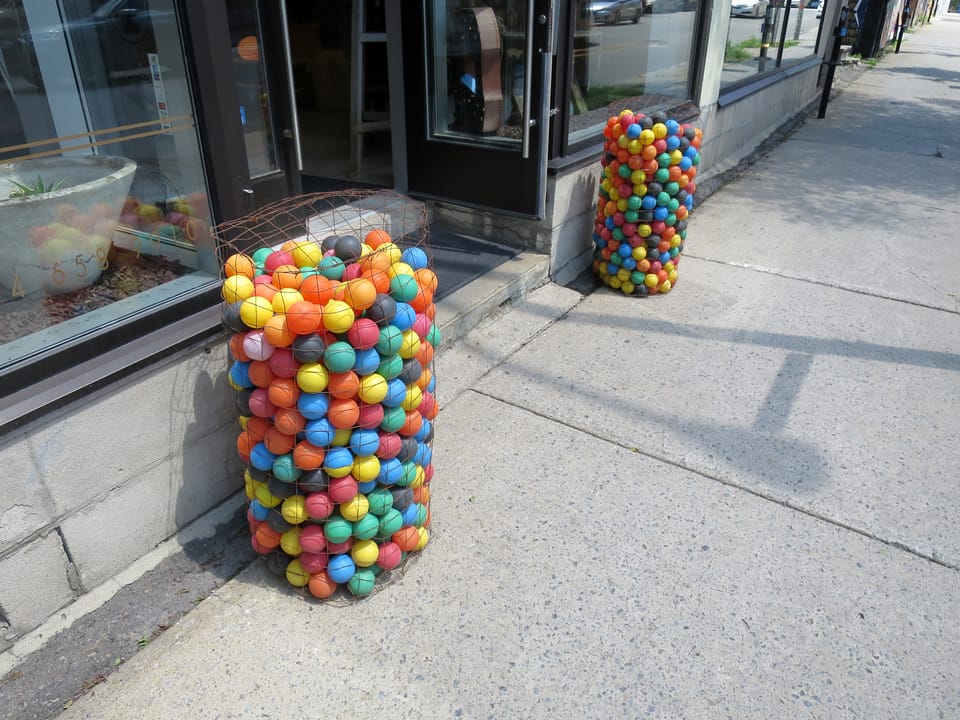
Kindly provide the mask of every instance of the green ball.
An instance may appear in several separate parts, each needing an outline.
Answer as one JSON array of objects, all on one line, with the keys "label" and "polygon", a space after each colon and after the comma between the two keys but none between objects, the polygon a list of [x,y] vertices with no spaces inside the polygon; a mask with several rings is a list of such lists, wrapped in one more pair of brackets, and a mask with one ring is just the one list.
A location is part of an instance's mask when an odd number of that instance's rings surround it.
[{"label": "green ball", "polygon": [[379,517],[385,514],[388,510],[392,508],[393,502],[393,494],[386,488],[382,487],[374,490],[367,495],[369,506],[369,513]]},{"label": "green ball", "polygon": [[285,482],[295,482],[301,474],[301,469],[296,466],[291,454],[284,454],[275,459],[272,466],[272,474],[279,480]]},{"label": "green ball", "polygon": [[263,247],[265,248],[260,248],[253,253],[252,258],[253,262],[257,265],[263,266],[266,259],[273,251],[270,247]]},{"label": "green ball", "polygon": [[419,287],[417,282],[413,275],[399,274],[391,278],[389,294],[396,302],[409,302],[414,299],[419,291]]},{"label": "green ball", "polygon": [[388,538],[400,530],[403,525],[403,518],[401,512],[392,507],[379,521],[379,537]]},{"label": "green ball", "polygon": [[678,182],[672,181],[665,184],[664,189],[669,195],[674,196],[679,192],[680,188]]},{"label": "green ball", "polygon": [[669,181],[669,168],[662,167],[656,171],[655,176],[656,181],[661,183],[665,183]]},{"label": "green ball", "polygon": [[379,427],[385,432],[396,432],[403,426],[406,420],[406,413],[402,407],[392,407],[390,408],[384,407],[384,417]]},{"label": "green ball", "polygon": [[345,266],[343,261],[334,255],[324,256],[318,265],[318,270],[320,274],[329,279],[336,280],[340,280],[344,274]]},{"label": "green ball", "polygon": [[403,360],[399,355],[395,354],[383,359],[378,367],[377,373],[388,380],[398,376],[403,371]]},{"label": "green ball", "polygon": [[375,587],[375,574],[368,568],[362,568],[357,570],[347,583],[348,588],[353,595],[357,597],[363,597],[369,595]]},{"label": "green ball", "polygon": [[349,539],[353,534],[354,528],[352,523],[338,514],[332,514],[324,523],[323,529],[325,538],[332,543],[342,543]]},{"label": "green ball", "polygon": [[441,333],[439,329],[436,324],[432,324],[430,329],[426,337],[426,339],[434,348],[438,347],[441,342]]},{"label": "green ball", "polygon": [[323,358],[324,364],[330,372],[341,373],[350,371],[353,367],[356,361],[356,354],[354,348],[348,343],[344,341],[338,341],[330,344],[325,350]]},{"label": "green ball", "polygon": [[368,512],[353,524],[353,537],[362,540],[371,539],[375,537],[379,530],[380,518],[372,513]]},{"label": "green ball", "polygon": [[388,325],[380,329],[379,338],[375,346],[377,351],[381,356],[386,357],[397,354],[401,348],[403,340],[402,331],[394,325]]}]

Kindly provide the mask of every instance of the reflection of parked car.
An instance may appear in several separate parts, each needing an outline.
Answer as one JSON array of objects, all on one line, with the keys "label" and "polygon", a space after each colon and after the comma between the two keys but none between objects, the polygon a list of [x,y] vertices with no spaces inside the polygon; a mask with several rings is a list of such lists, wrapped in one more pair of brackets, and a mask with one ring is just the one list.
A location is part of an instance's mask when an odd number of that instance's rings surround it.
[{"label": "reflection of parked car", "polygon": [[696,10],[698,6],[698,0],[656,0],[655,7],[653,3],[648,0],[646,12],[651,13],[655,12],[659,14]]},{"label": "reflection of parked car", "polygon": [[636,24],[645,11],[645,0],[597,0],[588,4],[588,11],[596,24],[616,24],[627,18]]},{"label": "reflection of parked car", "polygon": [[734,0],[731,9],[731,17],[761,17],[765,14],[768,4],[765,0]]},{"label": "reflection of parked car", "polygon": [[816,14],[816,18],[821,18],[823,14],[825,8],[826,2],[819,2],[817,7]]}]

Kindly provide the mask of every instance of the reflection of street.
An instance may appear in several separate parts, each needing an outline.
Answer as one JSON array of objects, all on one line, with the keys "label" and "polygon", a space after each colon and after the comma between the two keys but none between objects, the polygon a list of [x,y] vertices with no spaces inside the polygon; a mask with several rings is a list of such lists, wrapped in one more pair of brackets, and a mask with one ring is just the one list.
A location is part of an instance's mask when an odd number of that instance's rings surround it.
[{"label": "reflection of street", "polygon": [[[803,9],[797,28],[799,8],[791,8],[787,23],[786,41],[782,56],[784,62],[807,57],[815,53],[818,32],[821,20],[817,18],[815,9]],[[731,18],[728,34],[728,47],[754,38],[759,39],[762,35],[762,19],[754,18]],[[761,72],[761,61],[757,56],[743,60],[724,63],[721,79],[721,84],[729,84]],[[777,56],[777,47],[781,33],[783,8],[773,11],[777,30],[773,34],[774,41],[768,51],[765,70],[769,71],[774,68]]]}]

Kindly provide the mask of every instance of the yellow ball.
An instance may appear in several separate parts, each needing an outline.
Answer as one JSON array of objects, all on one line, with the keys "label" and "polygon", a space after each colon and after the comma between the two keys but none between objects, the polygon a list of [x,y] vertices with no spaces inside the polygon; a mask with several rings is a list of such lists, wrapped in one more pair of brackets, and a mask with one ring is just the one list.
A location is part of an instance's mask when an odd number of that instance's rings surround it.
[{"label": "yellow ball", "polygon": [[429,532],[426,527],[421,527],[417,529],[418,533],[418,540],[417,544],[415,548],[416,551],[422,550],[427,544],[429,540]]},{"label": "yellow ball", "polygon": [[323,308],[322,317],[324,327],[331,332],[338,334],[347,332],[353,324],[355,320],[355,315],[354,311],[348,303],[338,300],[329,300]]},{"label": "yellow ball", "polygon": [[631,276],[630,271],[622,267],[617,270],[616,276],[621,282],[625,282],[629,280]]},{"label": "yellow ball", "polygon": [[301,495],[293,495],[283,500],[281,507],[281,515],[287,522],[296,525],[304,522],[309,518],[305,506],[305,497]]},{"label": "yellow ball", "polygon": [[416,489],[422,486],[425,481],[425,472],[422,466],[416,464],[415,468],[414,479],[409,486],[413,489]]},{"label": "yellow ball", "polygon": [[298,369],[296,375],[296,381],[301,390],[308,393],[317,393],[322,392],[326,389],[329,378],[328,371],[322,363],[316,362],[314,363],[304,363]]},{"label": "yellow ball", "polygon": [[254,496],[260,503],[266,507],[271,508],[275,507],[281,503],[283,499],[273,496],[265,483],[260,483],[255,487]]},{"label": "yellow ball", "polygon": [[373,373],[360,378],[357,394],[362,402],[369,404],[376,404],[382,402],[386,397],[388,390],[388,384],[386,379],[381,375],[377,373]]},{"label": "yellow ball", "polygon": [[323,254],[322,248],[315,241],[301,241],[291,250],[291,254],[297,267],[301,268],[306,267],[316,267],[322,258]]},{"label": "yellow ball", "polygon": [[667,136],[667,129],[665,123],[655,123],[652,128],[653,133],[656,139],[661,139]]},{"label": "yellow ball", "polygon": [[351,556],[357,566],[362,567],[369,567],[376,563],[379,556],[379,547],[376,542],[370,539],[356,541],[351,548]]},{"label": "yellow ball", "polygon": [[252,296],[242,301],[240,309],[240,316],[245,325],[255,329],[264,327],[269,319],[274,316],[274,312],[271,302],[267,298],[259,296]]},{"label": "yellow ball", "polygon": [[418,408],[422,400],[422,392],[416,384],[407,386],[407,391],[404,400],[401,404],[401,406],[404,410],[409,412]]},{"label": "yellow ball", "polygon": [[640,245],[632,249],[631,255],[635,261],[639,261],[645,259],[647,254],[645,246]]},{"label": "yellow ball", "polygon": [[625,294],[632,294],[635,289],[635,285],[631,282],[627,281],[622,284],[620,290]]},{"label": "yellow ball", "polygon": [[[656,137],[653,131],[649,129],[643,129],[639,137],[640,140],[643,145],[648,145],[653,143]],[[666,129],[664,125],[664,130]]]},{"label": "yellow ball", "polygon": [[672,282],[668,279],[663,281],[659,288],[659,292],[664,293],[668,293],[672,288]]},{"label": "yellow ball", "polygon": [[310,581],[310,575],[303,569],[299,559],[293,559],[287,566],[285,574],[287,579],[290,584],[296,587],[305,587]]},{"label": "yellow ball", "polygon": [[357,493],[349,502],[339,504],[340,515],[348,521],[355,522],[366,515],[369,510],[369,502],[366,496],[361,493]]},{"label": "yellow ball", "polygon": [[255,489],[254,481],[248,476],[250,475],[245,475],[245,495],[248,502],[254,499],[254,495]]},{"label": "yellow ball", "polygon": [[408,275],[412,277],[414,276],[414,270],[410,265],[404,262],[396,262],[391,265],[387,272],[388,277],[392,279],[398,275]]},{"label": "yellow ball", "polygon": [[391,242],[380,245],[376,251],[385,253],[389,259],[391,264],[399,262],[402,254],[401,249],[394,243]]},{"label": "yellow ball", "polygon": [[330,445],[333,446],[344,447],[349,444],[351,435],[353,431],[353,427],[336,430],[336,431]]},{"label": "yellow ball", "polygon": [[404,359],[409,359],[413,357],[419,352],[421,342],[418,334],[412,330],[407,330],[402,333],[402,340],[400,349],[397,354]]},{"label": "yellow ball", "polygon": [[244,300],[248,298],[253,294],[255,287],[253,281],[244,275],[238,275],[227,277],[222,286],[221,294],[226,303],[232,303]]},{"label": "yellow ball", "polygon": [[368,456],[359,456],[355,458],[351,469],[351,473],[358,483],[368,482],[376,479],[380,472],[380,462],[378,457],[374,455]]},{"label": "yellow ball", "polygon": [[302,548],[299,541],[300,535],[302,531],[302,527],[295,526],[282,534],[280,540],[280,546],[283,551],[289,555],[296,556],[302,554]]},{"label": "yellow ball", "polygon": [[272,300],[272,309],[276,314],[286,313],[290,306],[296,302],[304,301],[304,299],[301,293],[295,289],[289,288],[284,288],[275,293]]}]

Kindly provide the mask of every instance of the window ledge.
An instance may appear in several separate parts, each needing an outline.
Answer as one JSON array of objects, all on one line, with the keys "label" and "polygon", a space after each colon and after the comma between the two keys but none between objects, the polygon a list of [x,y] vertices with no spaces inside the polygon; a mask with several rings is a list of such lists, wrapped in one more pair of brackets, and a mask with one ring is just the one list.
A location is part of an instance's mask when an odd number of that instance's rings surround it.
[{"label": "window ledge", "polygon": [[763,89],[807,70],[812,67],[819,66],[824,61],[818,56],[814,55],[805,59],[777,69],[728,88],[722,88],[717,103],[718,107],[723,107],[734,103]]}]

